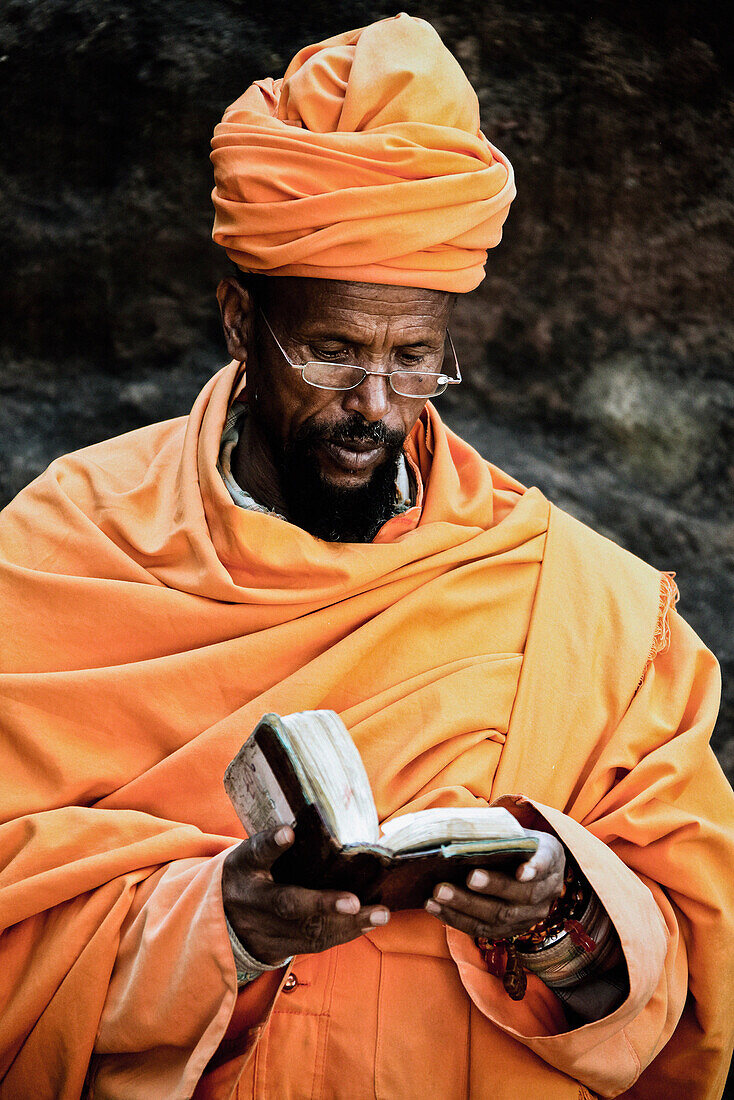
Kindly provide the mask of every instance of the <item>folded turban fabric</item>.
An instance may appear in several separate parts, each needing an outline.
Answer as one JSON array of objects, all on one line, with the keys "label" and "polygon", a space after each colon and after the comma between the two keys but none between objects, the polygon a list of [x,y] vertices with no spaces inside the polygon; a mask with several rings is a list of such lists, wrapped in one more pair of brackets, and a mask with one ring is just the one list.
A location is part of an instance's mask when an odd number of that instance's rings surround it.
[{"label": "folded turban fabric", "polygon": [[515,189],[512,165],[480,132],[478,99],[461,68],[429,23],[403,14],[304,48],[295,56],[281,80],[258,80],[225,111],[212,139],[215,186],[212,195],[216,213],[212,237],[244,271],[424,287],[455,292],[470,291],[482,281],[488,248],[498,245]]}]

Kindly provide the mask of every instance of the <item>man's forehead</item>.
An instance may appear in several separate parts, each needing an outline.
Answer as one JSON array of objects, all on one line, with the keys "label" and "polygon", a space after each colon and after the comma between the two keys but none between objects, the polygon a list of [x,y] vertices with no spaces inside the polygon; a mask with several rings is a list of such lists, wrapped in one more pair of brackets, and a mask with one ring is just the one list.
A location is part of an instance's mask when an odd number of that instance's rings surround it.
[{"label": "man's forehead", "polygon": [[432,324],[446,324],[454,296],[446,292],[427,289],[381,284],[295,277],[268,279],[267,309],[278,314],[287,322],[294,325],[326,322],[355,323],[377,319],[402,319],[405,323]]}]

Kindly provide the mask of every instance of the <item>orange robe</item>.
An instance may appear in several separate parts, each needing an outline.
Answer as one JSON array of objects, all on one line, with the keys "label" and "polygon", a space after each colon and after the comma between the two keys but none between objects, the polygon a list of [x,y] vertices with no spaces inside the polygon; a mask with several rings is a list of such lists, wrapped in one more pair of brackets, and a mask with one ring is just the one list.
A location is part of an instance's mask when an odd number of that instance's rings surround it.
[{"label": "orange robe", "polygon": [[[85,1084],[97,1100],[245,1097],[511,1097],[521,1090],[548,1097],[676,1095],[711,1100],[722,1092],[731,1025],[731,815],[728,788],[706,744],[717,708],[716,662],[674,611],[666,613],[661,575],[549,505],[537,490],[524,491],[446,429],[430,406],[410,438],[409,453],[422,472],[421,506],[387,523],[373,545],[326,544],[271,516],[236,509],[215,469],[220,435],[239,372],[234,363],[209,382],[188,418],[148,428],[57,461],[4,512],[0,528],[2,788],[0,1099],[79,1097]],[[341,713],[363,755],[381,817],[433,802],[469,805],[516,793],[532,798],[587,873],[618,931],[629,971],[630,995],[612,1015],[569,1032],[554,995],[532,977],[525,1001],[509,1002],[470,941],[422,913],[406,913],[354,944],[294,962],[293,990],[278,993],[279,974],[260,979],[239,995],[221,906],[220,871],[225,852],[243,834],[220,782],[224,768],[263,711],[330,707]]]}]

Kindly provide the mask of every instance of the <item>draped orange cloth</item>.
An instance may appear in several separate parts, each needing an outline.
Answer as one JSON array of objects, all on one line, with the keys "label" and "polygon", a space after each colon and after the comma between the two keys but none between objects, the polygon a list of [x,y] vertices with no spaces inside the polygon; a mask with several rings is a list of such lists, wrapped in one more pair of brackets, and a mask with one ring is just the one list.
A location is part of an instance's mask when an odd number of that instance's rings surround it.
[{"label": "draped orange cloth", "polygon": [[[577,1100],[586,1088],[605,1096],[654,1097],[666,1094],[711,1100],[720,1095],[731,1024],[731,815],[728,788],[707,746],[719,687],[714,660],[665,600],[661,575],[552,507],[536,489],[525,491],[446,429],[430,405],[407,444],[424,482],[422,506],[387,523],[373,545],[327,544],[273,516],[235,507],[216,470],[220,436],[240,371],[234,363],[209,382],[188,418],[154,426],[60,459],[5,511],[0,522],[0,675],[1,945],[0,1100],[78,1098],[86,1082],[94,1100],[213,1100],[238,1095],[347,1097],[367,1079],[380,1097],[431,1097],[431,1083],[449,1081],[441,1099],[505,1100],[524,1087],[552,1100]],[[582,865],[618,931],[629,973],[629,997],[612,1015],[569,1032],[554,996],[534,978],[524,1002],[509,1002],[470,941],[422,913],[407,913],[353,945],[295,962],[296,993],[277,992],[278,976],[260,979],[239,995],[221,904],[222,856],[243,834],[221,784],[223,769],[263,712],[331,706],[342,715],[364,758],[381,817],[433,802],[469,805],[520,792],[533,800]]]},{"label": "draped orange cloth", "polygon": [[488,249],[498,244],[515,190],[511,163],[480,133],[478,99],[459,65],[427,22],[403,14],[302,49],[292,60],[282,80],[260,79],[227,109],[212,139],[215,185],[212,195],[215,208],[214,238],[241,270],[413,286],[456,292],[470,291],[482,281]]}]

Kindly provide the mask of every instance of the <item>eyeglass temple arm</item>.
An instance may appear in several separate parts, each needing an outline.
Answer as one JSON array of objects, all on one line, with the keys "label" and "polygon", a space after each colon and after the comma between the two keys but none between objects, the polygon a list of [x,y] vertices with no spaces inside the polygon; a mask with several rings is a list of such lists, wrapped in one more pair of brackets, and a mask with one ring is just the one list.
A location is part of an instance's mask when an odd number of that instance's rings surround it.
[{"label": "eyeglass temple arm", "polygon": [[453,355],[456,368],[457,378],[447,378],[448,384],[457,384],[462,382],[462,376],[454,343],[448,328],[446,330],[446,336]]}]

